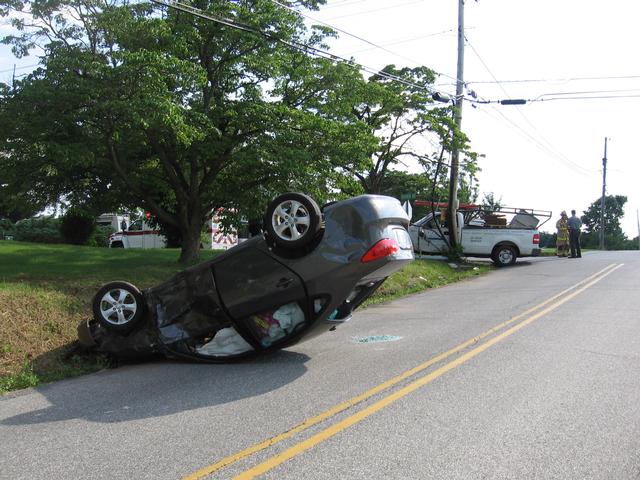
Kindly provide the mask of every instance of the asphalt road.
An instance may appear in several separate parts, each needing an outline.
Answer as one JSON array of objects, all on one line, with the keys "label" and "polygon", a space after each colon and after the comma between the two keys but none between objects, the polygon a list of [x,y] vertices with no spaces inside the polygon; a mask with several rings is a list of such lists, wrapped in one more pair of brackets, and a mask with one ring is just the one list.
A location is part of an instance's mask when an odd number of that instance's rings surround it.
[{"label": "asphalt road", "polygon": [[639,252],[589,253],[579,260],[544,258],[518,262],[514,267],[357,313],[352,321],[329,333],[273,355],[237,365],[197,365],[172,361],[128,366],[0,397],[0,479],[146,479],[225,478],[315,479],[636,479],[640,477],[640,258]]}]

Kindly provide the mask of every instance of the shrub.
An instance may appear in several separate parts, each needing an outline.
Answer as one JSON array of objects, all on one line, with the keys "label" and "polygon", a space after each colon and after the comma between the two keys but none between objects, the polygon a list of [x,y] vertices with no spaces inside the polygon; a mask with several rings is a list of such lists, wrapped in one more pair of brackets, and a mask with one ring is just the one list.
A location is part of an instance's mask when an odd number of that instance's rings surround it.
[{"label": "shrub", "polygon": [[59,230],[60,220],[53,217],[42,216],[23,220],[16,223],[14,240],[41,243],[62,243],[62,237]]},{"label": "shrub", "polygon": [[97,225],[94,231],[92,236],[89,240],[89,246],[105,247],[109,247],[109,236],[113,233],[113,228],[108,225]]},{"label": "shrub", "polygon": [[60,230],[65,243],[68,243],[78,245],[86,245],[89,241],[95,229],[95,221],[94,217],[82,211],[71,209],[64,214],[60,226]]},{"label": "shrub", "polygon": [[0,219],[0,240],[7,239],[7,237],[14,237],[15,233],[15,225],[8,219]]}]

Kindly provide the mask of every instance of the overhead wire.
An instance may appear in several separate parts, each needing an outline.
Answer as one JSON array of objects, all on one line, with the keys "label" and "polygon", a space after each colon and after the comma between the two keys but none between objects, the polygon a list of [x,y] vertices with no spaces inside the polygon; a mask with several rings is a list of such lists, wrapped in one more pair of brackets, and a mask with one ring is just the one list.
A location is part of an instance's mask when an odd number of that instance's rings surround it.
[{"label": "overhead wire", "polygon": [[[524,113],[521,109],[516,106],[516,110],[546,145],[547,150],[557,158],[570,165],[575,169],[581,170],[585,172],[592,172],[592,171],[572,161],[565,155],[560,152],[539,130]],[[501,82],[498,82],[496,77],[473,45],[466,36],[464,38],[478,59],[506,96],[507,98],[512,99]],[[506,117],[502,112],[501,115]]]},{"label": "overhead wire", "polygon": [[640,94],[637,95],[612,95],[590,96],[561,97],[542,98],[529,100],[527,101],[531,103],[536,102],[543,102],[561,100],[587,100],[610,99],[621,99],[640,98]]},{"label": "overhead wire", "polygon": [[345,6],[349,6],[353,4],[363,3],[368,1],[370,0],[344,0],[341,2],[335,2],[332,4],[328,4],[323,6],[323,10],[325,10],[337,8],[342,8]]},{"label": "overhead wire", "polygon": [[262,31],[230,19],[214,15],[204,12],[198,8],[187,5],[178,0],[151,0],[153,3],[185,12],[201,18],[244,31],[278,42],[303,53],[307,54],[311,54],[322,58],[341,61],[358,68],[362,71],[415,88],[421,89],[430,93],[440,93],[448,96],[448,93],[423,84],[418,84],[389,73],[362,64],[352,59],[347,59],[316,47],[292,41],[285,40],[270,32]]},{"label": "overhead wire", "polygon": [[[420,62],[388,49],[385,46],[379,45],[369,40],[328,23],[325,21],[315,18],[300,11],[293,7],[284,4],[276,0],[269,0],[273,3],[279,6],[295,13],[303,17],[328,27],[336,31],[344,34],[369,45],[376,49],[384,51],[396,57],[409,61],[416,65],[423,65],[424,62]],[[453,79],[455,80],[455,78],[443,73],[434,71],[436,75]]]},{"label": "overhead wire", "polygon": [[375,12],[380,11],[392,9],[409,5],[421,3],[425,0],[415,0],[402,3],[395,3],[392,5],[379,8],[361,11],[343,15],[331,17],[326,20],[333,20],[347,18],[355,16],[361,16],[366,14]]},{"label": "overhead wire", "polygon": [[3,70],[0,70],[0,74],[9,73],[13,72],[14,71],[22,70],[30,68],[34,68],[40,65],[38,64],[32,64],[34,65],[29,65],[17,67],[18,66],[15,67]]},{"label": "overhead wire", "polygon": [[[424,35],[416,36],[395,41],[388,43],[386,43],[382,46],[387,47],[407,43],[422,39],[443,35],[454,32],[454,28],[442,31]],[[348,52],[349,55],[360,53],[373,50],[373,48],[367,48],[365,49],[357,50]],[[439,73],[437,74],[439,75],[447,77],[449,76]],[[449,85],[455,85],[454,83]]]},{"label": "overhead wire", "polygon": [[532,79],[510,80],[499,80],[495,79],[490,81],[464,81],[468,84],[495,84],[502,83],[500,84],[517,83],[553,83],[562,82],[585,81],[608,80],[625,80],[640,79],[640,75],[623,75],[621,76],[603,76],[581,77],[573,77],[550,79]]},{"label": "overhead wire", "polygon": [[[548,146],[541,142],[515,122],[504,114],[502,111],[494,106],[490,105],[489,107],[495,112],[499,114],[502,119],[508,123],[511,129],[512,128],[523,138],[543,152],[562,161],[566,164],[562,157],[558,157],[556,152],[550,150]],[[578,166],[579,169],[572,168],[578,174],[585,176],[591,176],[596,171],[591,171],[583,167]],[[487,111],[484,107],[477,108],[478,110],[492,118],[496,118]]]}]

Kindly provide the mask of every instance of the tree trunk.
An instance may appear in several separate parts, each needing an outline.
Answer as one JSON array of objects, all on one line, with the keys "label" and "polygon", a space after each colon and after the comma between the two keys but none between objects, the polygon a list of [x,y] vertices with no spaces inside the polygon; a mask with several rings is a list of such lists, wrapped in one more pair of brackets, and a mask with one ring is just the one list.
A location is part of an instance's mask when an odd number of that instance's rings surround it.
[{"label": "tree trunk", "polygon": [[192,221],[187,227],[181,229],[182,238],[181,251],[179,262],[183,265],[191,265],[197,263],[200,258],[200,251],[201,237],[200,233],[203,225],[194,225]]}]

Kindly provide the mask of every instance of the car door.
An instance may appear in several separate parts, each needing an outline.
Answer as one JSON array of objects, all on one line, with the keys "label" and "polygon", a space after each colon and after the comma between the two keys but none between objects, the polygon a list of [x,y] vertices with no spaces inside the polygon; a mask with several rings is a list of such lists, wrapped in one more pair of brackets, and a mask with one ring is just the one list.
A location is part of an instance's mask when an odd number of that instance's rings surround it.
[{"label": "car door", "polygon": [[214,277],[223,305],[236,324],[237,330],[244,336],[248,335],[262,347],[267,347],[286,338],[299,331],[306,325],[309,317],[309,301],[301,278],[294,272],[266,253],[256,248],[244,248],[235,252],[213,266]]},{"label": "car door", "polygon": [[132,223],[124,234],[127,238],[129,248],[142,248],[143,246],[142,242],[143,240],[142,220],[137,220]]},{"label": "car door", "polygon": [[[440,225],[440,231],[438,229],[434,219],[432,218],[420,226],[416,248],[415,250],[434,253],[446,251],[448,247],[447,241],[444,239],[448,239],[448,231],[445,225]],[[443,235],[440,234],[441,231]]]}]

